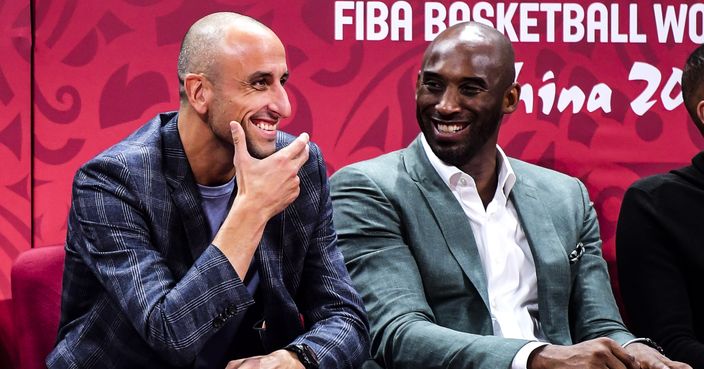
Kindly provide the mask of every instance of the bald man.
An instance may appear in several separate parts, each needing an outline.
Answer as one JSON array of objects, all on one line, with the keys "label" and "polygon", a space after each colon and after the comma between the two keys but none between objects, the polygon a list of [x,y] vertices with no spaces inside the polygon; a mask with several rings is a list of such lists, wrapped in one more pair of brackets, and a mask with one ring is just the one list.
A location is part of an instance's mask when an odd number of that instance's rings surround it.
[{"label": "bald man", "polygon": [[282,43],[270,29],[250,18],[232,13],[216,13],[198,20],[185,35],[179,56],[180,110],[158,115],[125,139],[82,166],[74,179],[72,204],[68,224],[61,318],[57,344],[45,362],[51,368],[353,368],[366,358],[368,350],[368,327],[361,300],[353,288],[336,243],[325,165],[318,147],[309,142],[305,133],[296,138],[277,130],[280,122],[292,113],[284,86],[289,76]]},{"label": "bald man", "polygon": [[502,116],[516,110],[521,88],[515,81],[514,54],[509,40],[492,28],[476,23],[464,23],[448,28],[431,43],[425,52],[416,87],[416,115],[422,134],[405,149],[341,169],[331,179],[335,223],[349,272],[365,303],[369,315],[373,358],[385,368],[471,368],[494,369],[523,368],[667,368],[688,368],[665,358],[645,339],[636,339],[623,325],[610,288],[606,265],[601,255],[601,244],[596,216],[584,185],[577,179],[507,157],[496,143]]}]

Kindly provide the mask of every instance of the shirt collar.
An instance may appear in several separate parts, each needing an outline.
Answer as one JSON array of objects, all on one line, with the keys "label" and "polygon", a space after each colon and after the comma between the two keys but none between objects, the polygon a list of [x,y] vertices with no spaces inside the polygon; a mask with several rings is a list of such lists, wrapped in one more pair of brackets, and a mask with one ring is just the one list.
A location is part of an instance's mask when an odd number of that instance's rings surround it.
[{"label": "shirt collar", "polygon": [[[447,164],[437,157],[430,147],[424,135],[421,135],[421,140],[424,151],[431,164],[446,185],[453,191],[458,180],[464,173],[459,168]],[[497,185],[497,189],[501,189],[504,196],[507,200],[516,180],[516,176],[508,160],[508,158],[498,144],[497,147],[497,164],[499,171]]]}]

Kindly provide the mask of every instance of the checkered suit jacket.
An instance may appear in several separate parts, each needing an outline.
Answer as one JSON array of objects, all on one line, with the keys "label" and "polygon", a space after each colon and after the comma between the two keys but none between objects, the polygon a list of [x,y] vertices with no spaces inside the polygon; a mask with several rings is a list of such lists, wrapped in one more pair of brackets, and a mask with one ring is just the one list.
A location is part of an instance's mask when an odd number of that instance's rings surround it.
[{"label": "checkered suit jacket", "polygon": [[[179,138],[176,112],[160,114],[130,136],[87,163],[76,174],[68,224],[61,318],[57,344],[46,360],[49,368],[149,368],[190,367],[206,342],[227,320],[242,313],[254,300],[224,255],[210,243],[208,223],[201,208],[199,193]],[[340,253],[337,249],[325,166],[318,147],[310,144],[310,159],[300,170],[301,192],[297,200],[268,223],[256,254],[260,277],[257,297],[261,295],[266,329],[261,335],[263,347],[269,352],[291,343],[305,343],[315,350],[323,368],[353,368],[366,358],[368,350],[368,325],[360,298],[352,287]],[[292,136],[279,132],[277,149],[292,142]]]}]

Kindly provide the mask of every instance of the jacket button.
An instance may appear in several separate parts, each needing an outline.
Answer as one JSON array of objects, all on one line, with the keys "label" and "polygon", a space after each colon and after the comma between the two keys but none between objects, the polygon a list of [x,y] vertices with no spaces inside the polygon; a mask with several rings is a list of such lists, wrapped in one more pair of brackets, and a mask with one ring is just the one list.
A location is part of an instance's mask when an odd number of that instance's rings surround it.
[{"label": "jacket button", "polygon": [[227,307],[226,312],[228,316],[233,316],[237,313],[237,309],[236,305],[231,305]]},{"label": "jacket button", "polygon": [[223,325],[225,321],[220,315],[213,319],[213,327],[217,329],[221,328]]}]

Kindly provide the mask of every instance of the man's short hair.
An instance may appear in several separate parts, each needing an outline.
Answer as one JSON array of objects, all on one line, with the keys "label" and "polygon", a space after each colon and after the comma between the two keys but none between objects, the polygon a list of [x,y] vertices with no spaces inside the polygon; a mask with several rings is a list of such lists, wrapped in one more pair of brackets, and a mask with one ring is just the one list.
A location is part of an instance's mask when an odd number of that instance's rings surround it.
[{"label": "man's short hair", "polygon": [[701,45],[690,54],[684,67],[681,84],[682,86],[682,93],[685,106],[689,114],[696,124],[702,131],[702,123],[697,113],[696,109],[698,104],[702,99],[702,85],[704,85],[704,45]]}]

